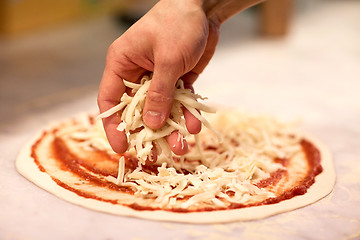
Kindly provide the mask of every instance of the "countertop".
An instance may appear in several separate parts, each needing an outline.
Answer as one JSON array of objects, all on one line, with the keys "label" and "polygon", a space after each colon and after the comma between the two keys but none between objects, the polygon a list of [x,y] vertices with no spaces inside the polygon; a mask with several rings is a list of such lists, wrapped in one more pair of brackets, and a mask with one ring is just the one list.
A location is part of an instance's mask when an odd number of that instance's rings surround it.
[{"label": "countertop", "polygon": [[[0,239],[9,240],[32,239],[36,240],[55,239],[129,239],[133,240],[148,239],[321,239],[360,239],[360,43],[360,2],[352,1],[330,2],[296,17],[290,34],[284,39],[251,38],[240,41],[223,41],[210,64],[195,85],[195,89],[202,95],[209,97],[209,102],[234,107],[251,112],[269,114],[282,119],[291,120],[300,120],[301,128],[317,137],[329,147],[333,155],[337,178],[334,190],[329,196],[309,206],[262,220],[210,225],[198,225],[158,222],[106,214],[86,209],[66,202],[42,190],[18,174],[15,168],[15,159],[20,148],[33,135],[48,123],[76,115],[81,112],[96,111],[96,87],[76,86],[55,95],[39,97],[36,101],[23,102],[17,112],[6,111],[2,110],[1,114],[13,114],[13,119],[8,117],[0,126]],[[229,34],[237,29],[229,27],[223,34]],[[62,101],[56,101],[61,96]]]}]

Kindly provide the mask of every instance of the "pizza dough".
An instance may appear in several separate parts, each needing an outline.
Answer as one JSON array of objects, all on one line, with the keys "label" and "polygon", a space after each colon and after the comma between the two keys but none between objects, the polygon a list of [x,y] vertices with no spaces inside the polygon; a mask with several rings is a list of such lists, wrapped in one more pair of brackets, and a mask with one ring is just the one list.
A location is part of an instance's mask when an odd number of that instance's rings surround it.
[{"label": "pizza dough", "polygon": [[[40,187],[65,200],[87,208],[112,214],[156,220],[195,223],[215,223],[258,219],[306,206],[319,200],[331,192],[335,182],[335,176],[330,152],[321,142],[307,135],[300,135],[296,132],[290,132],[282,125],[268,117],[253,117],[248,114],[240,114],[225,111],[209,122],[229,141],[224,145],[215,145],[215,138],[210,131],[204,131],[199,135],[201,146],[208,151],[223,153],[227,149],[238,149],[236,155],[245,154],[252,163],[251,167],[245,166],[243,170],[236,170],[220,162],[216,163],[199,160],[176,159],[171,167],[171,161],[154,167],[144,168],[142,172],[135,172],[138,167],[134,153],[129,152],[126,156],[125,181],[116,184],[118,173],[120,155],[113,153],[106,139],[100,124],[92,117],[87,115],[63,121],[49,127],[43,131],[22,148],[16,162],[16,167],[21,174]],[[272,146],[266,152],[258,147],[270,138]],[[309,154],[320,161],[321,166],[309,160]],[[263,161],[259,156],[255,159],[248,153],[266,155]],[[245,136],[240,142],[235,141],[229,134],[236,137]],[[192,151],[196,151],[196,145],[189,140]],[[227,152],[226,159],[230,159],[231,154]],[[281,138],[287,138],[284,146]],[[245,143],[254,144],[242,148]],[[234,178],[235,171],[239,178]],[[231,130],[225,132],[226,127]],[[231,177],[231,181],[224,180]],[[197,193],[194,189],[201,189]],[[191,194],[186,194],[191,190]]]}]

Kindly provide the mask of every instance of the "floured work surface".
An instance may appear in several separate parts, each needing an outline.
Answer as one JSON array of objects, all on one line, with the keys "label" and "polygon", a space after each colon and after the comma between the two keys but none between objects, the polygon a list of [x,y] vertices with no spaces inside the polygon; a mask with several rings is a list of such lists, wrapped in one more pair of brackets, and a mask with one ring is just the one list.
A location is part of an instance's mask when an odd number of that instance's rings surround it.
[{"label": "floured work surface", "polygon": [[114,214],[158,220],[199,223],[211,223],[258,219],[308,205],[326,196],[333,188],[335,177],[330,153],[322,144],[310,137],[301,135],[288,126],[269,117],[249,115],[231,112],[220,112],[209,118],[213,126],[223,137],[223,142],[218,142],[214,134],[205,129],[198,135],[201,151],[189,138],[190,153],[182,157],[174,157],[160,164],[139,166],[134,152],[125,152],[125,169],[122,181],[118,180],[119,160],[121,155],[114,153],[109,146],[100,122],[94,120],[93,116],[83,116],[61,122],[46,129],[23,148],[16,162],[18,171],[27,178],[44,189],[70,202],[92,209]]}]

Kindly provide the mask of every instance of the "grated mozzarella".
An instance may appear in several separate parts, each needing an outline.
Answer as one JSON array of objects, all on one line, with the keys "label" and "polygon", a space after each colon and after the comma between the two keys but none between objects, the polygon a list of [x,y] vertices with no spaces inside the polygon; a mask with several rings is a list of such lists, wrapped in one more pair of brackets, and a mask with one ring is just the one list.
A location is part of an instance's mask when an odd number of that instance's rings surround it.
[{"label": "grated mozzarella", "polygon": [[165,142],[157,140],[162,139],[170,134],[174,131],[179,131],[181,139],[190,136],[186,129],[181,106],[185,106],[190,112],[196,112],[196,117],[203,122],[205,126],[211,128],[210,124],[199,114],[198,110],[210,113],[214,113],[215,109],[198,102],[197,99],[204,99],[200,96],[192,93],[190,89],[185,89],[182,80],[179,80],[176,86],[174,100],[170,115],[163,127],[157,130],[149,129],[144,123],[142,119],[142,112],[145,102],[146,94],[149,88],[151,81],[150,76],[144,76],[141,81],[141,84],[132,83],[124,80],[125,86],[132,89],[134,96],[132,97],[125,93],[123,95],[121,99],[122,102],[114,107],[100,114],[97,118],[105,118],[121,111],[121,120],[122,120],[117,129],[120,131],[125,131],[129,142],[128,150],[135,148],[140,164],[144,165],[151,156],[153,148],[157,146],[157,148],[159,155],[157,164],[160,164],[165,161],[169,161],[169,150],[162,151]]},{"label": "grated mozzarella", "polygon": [[[203,98],[184,88],[181,79],[176,86],[174,102],[170,117],[162,128],[158,130],[153,130],[145,126],[142,120],[142,111],[144,104],[147,90],[151,81],[150,77],[144,77],[139,85],[125,81],[125,85],[133,90],[134,97],[124,94],[122,98],[122,103],[98,116],[98,118],[106,117],[121,110],[122,121],[119,125],[118,130],[126,132],[129,142],[128,152],[137,156],[139,160],[139,166],[133,171],[125,172],[125,158],[121,157],[119,161],[118,179],[106,178],[119,185],[132,187],[135,191],[135,196],[141,198],[153,198],[155,203],[161,207],[170,208],[175,207],[190,208],[199,204],[212,205],[224,207],[233,202],[240,203],[252,202],[254,198],[263,199],[275,197],[271,191],[257,187],[256,183],[265,178],[269,177],[271,173],[284,168],[281,164],[274,162],[275,158],[289,158],[302,149],[299,143],[301,137],[292,127],[267,116],[254,116],[242,113],[225,111],[219,112],[213,116],[201,114],[197,111],[213,113],[214,109],[196,101]],[[112,152],[103,130],[98,121],[92,125],[85,123],[59,134],[68,135],[73,139],[82,140],[79,144],[87,148],[91,147]],[[176,130],[189,142],[190,152],[184,156],[175,156],[171,151],[164,137]],[[182,105],[187,109],[207,127],[200,134],[192,136],[187,132],[182,113]],[[152,148],[156,147],[158,155],[157,162],[157,173],[150,173],[143,171],[142,167],[151,154]]]}]

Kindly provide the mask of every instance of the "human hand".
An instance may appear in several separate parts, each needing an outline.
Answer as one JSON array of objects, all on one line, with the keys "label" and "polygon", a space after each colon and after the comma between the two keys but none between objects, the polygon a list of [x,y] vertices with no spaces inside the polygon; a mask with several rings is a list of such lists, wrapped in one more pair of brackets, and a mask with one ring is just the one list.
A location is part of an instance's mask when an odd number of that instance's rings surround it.
[{"label": "human hand", "polygon": [[[146,125],[154,130],[163,126],[170,113],[176,81],[181,78],[190,89],[192,84],[207,65],[213,55],[218,41],[220,22],[215,18],[208,18],[199,1],[187,1],[161,0],[150,11],[116,40],[112,44],[108,50],[105,69],[99,91],[98,102],[101,113],[118,104],[123,93],[127,90],[123,83],[123,79],[133,82],[138,82],[145,73],[153,72],[153,76],[143,111],[143,118]],[[111,146],[115,152],[122,153],[126,150],[128,145],[126,136],[124,132],[120,132],[116,129],[120,122],[120,115],[115,114],[103,120],[104,128]],[[178,141],[177,133],[175,131],[166,138],[173,152],[179,155],[187,153],[187,145]],[[201,122],[189,112],[184,109],[184,115],[188,132],[192,134],[198,133],[201,128]]]}]

